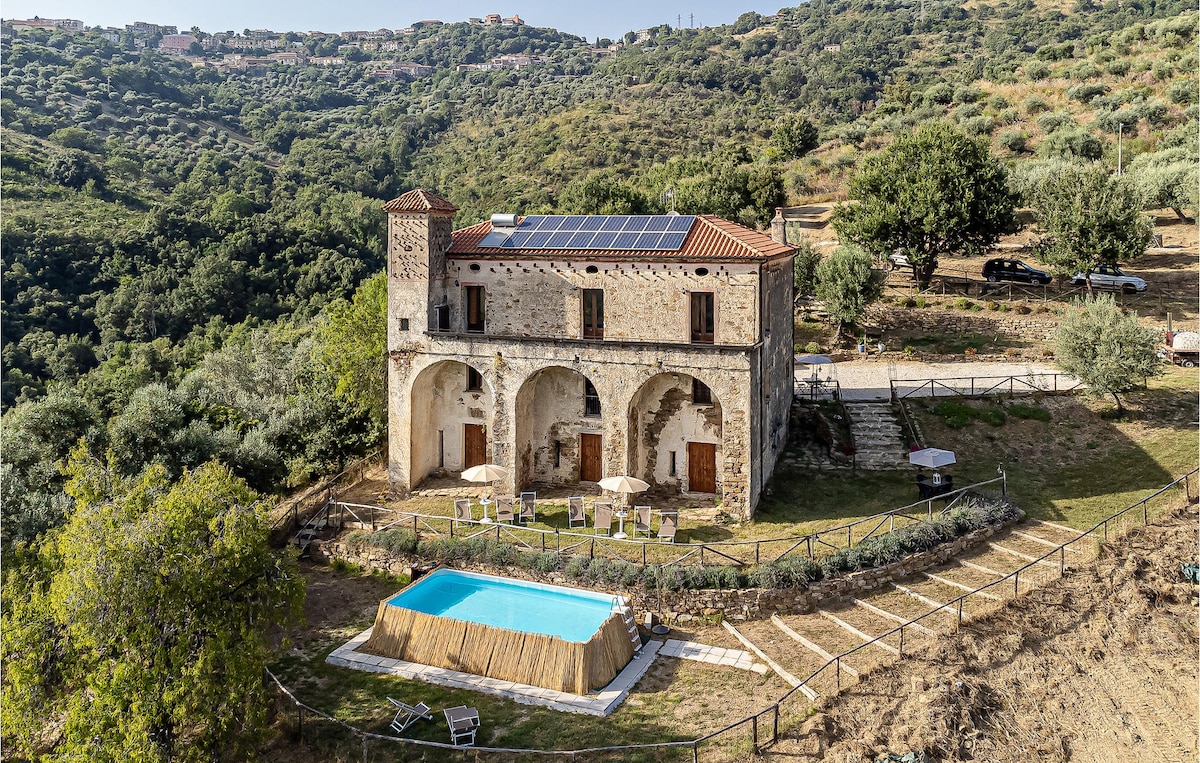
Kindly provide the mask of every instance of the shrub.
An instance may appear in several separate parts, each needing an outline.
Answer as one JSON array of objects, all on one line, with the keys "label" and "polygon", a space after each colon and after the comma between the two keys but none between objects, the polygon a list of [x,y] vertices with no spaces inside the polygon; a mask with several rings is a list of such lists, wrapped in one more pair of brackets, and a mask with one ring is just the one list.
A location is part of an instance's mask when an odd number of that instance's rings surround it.
[{"label": "shrub", "polygon": [[933,413],[943,419],[944,423],[951,428],[963,428],[969,425],[976,416],[975,408],[955,400],[947,400],[937,404],[933,409]]},{"label": "shrub", "polygon": [[577,556],[571,558],[568,562],[564,570],[564,574],[571,579],[578,579],[584,576],[587,566],[587,560]]},{"label": "shrub", "polygon": [[1003,410],[996,408],[985,408],[977,411],[977,418],[994,427],[1002,426],[1006,420],[1006,416]]},{"label": "shrub", "polygon": [[820,346],[817,342],[813,341],[805,345],[805,351],[811,354],[820,352]]},{"label": "shrub", "polygon": [[1007,408],[1009,414],[1020,419],[1031,419],[1045,422],[1049,422],[1053,419],[1050,411],[1037,405],[1018,403],[1014,403]]},{"label": "shrub", "polygon": [[395,554],[412,554],[418,549],[418,538],[411,530],[400,528],[394,528],[369,535],[365,540],[371,545],[383,549]]},{"label": "shrub", "polygon": [[952,302],[952,307],[959,309],[968,310],[974,307],[974,303],[964,297],[959,297]]},{"label": "shrub", "polygon": [[549,573],[554,571],[558,568],[559,560],[558,555],[553,552],[541,552],[528,558],[528,566],[537,571],[543,573]]}]

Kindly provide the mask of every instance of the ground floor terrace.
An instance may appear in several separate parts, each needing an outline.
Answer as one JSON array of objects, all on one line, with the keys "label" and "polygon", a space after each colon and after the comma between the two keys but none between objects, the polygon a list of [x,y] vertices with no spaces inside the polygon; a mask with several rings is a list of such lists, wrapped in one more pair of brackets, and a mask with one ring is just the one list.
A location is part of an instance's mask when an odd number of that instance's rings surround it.
[{"label": "ground floor terrace", "polygon": [[[763,393],[755,349],[714,347],[699,351],[674,348],[605,348],[604,353],[566,343],[535,347],[461,339],[427,352],[392,361],[389,383],[389,480],[394,489],[405,493],[457,475],[472,466],[490,462],[507,468],[509,475],[490,487],[497,493],[516,493],[541,486],[585,492],[606,476],[629,475],[648,482],[656,496],[688,495],[701,502],[719,501],[731,515],[749,518],[786,439],[786,416],[766,421],[770,395]],[[790,378],[775,394],[791,398]]]}]

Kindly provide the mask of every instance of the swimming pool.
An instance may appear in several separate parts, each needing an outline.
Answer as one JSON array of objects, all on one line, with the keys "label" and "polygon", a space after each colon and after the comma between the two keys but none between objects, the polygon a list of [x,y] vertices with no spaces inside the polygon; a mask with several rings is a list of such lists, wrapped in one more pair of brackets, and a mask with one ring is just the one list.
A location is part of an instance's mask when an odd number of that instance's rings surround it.
[{"label": "swimming pool", "polygon": [[616,596],[587,591],[474,573],[440,569],[424,577],[387,601],[388,605],[410,609],[432,615],[467,621],[512,630],[554,636],[573,642],[587,642],[612,614]]},{"label": "swimming pool", "polygon": [[446,668],[475,675],[582,695],[608,684],[632,658],[640,642],[625,599],[614,595],[443,568],[421,579],[400,593],[381,601],[372,633],[358,651],[417,664]]}]

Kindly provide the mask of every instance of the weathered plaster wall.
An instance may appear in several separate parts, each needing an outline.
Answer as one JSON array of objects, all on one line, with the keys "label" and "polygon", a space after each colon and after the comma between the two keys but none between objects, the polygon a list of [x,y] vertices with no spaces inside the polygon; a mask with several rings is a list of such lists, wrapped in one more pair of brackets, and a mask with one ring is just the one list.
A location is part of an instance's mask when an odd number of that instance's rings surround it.
[{"label": "weathered plaster wall", "polygon": [[[722,464],[722,427],[723,413],[719,398],[714,391],[712,405],[697,405],[692,402],[692,376],[681,374],[660,374],[647,381],[638,392],[631,403],[629,428],[634,469],[630,473],[655,485],[673,485],[684,491],[691,489],[688,483],[688,442],[716,444],[716,464]],[[676,470],[672,475],[670,454],[675,451]],[[721,485],[721,474],[718,468],[717,479],[719,493]]]},{"label": "weathered plaster wall", "polygon": [[[584,398],[586,377],[577,370],[555,366],[534,373],[521,387],[516,398],[516,458],[518,478],[521,482],[538,482],[552,484],[570,484],[580,479],[580,433],[604,434],[603,405],[600,416],[586,416]],[[558,466],[554,465],[556,446],[558,451]]]},{"label": "weathered plaster wall", "polygon": [[[412,474],[415,482],[442,468],[451,473],[464,470],[464,424],[476,424],[490,428],[494,412],[492,395],[485,381],[482,391],[467,391],[467,364],[455,361],[443,361],[424,369],[415,380],[412,393],[414,403],[412,407]],[[439,464],[439,437],[444,460]]]}]

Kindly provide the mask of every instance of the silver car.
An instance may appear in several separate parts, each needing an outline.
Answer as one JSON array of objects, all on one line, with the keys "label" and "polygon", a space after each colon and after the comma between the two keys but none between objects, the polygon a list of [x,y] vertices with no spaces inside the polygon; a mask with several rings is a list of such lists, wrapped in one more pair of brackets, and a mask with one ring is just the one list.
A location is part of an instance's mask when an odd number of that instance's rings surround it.
[{"label": "silver car", "polygon": [[1101,265],[1089,274],[1077,273],[1073,276],[1073,284],[1077,286],[1085,286],[1089,280],[1092,288],[1097,289],[1119,290],[1125,293],[1144,292],[1147,287],[1146,281],[1139,277],[1127,275],[1115,265]]}]

